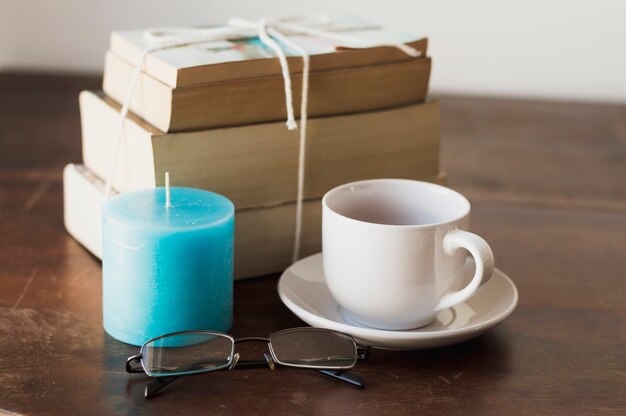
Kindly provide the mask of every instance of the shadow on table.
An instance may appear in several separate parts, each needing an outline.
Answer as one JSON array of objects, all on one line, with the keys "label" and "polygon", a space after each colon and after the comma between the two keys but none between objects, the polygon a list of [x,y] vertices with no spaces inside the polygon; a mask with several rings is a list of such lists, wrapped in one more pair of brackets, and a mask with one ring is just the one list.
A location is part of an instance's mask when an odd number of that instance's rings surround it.
[{"label": "shadow on table", "polygon": [[496,371],[506,373],[512,364],[512,339],[503,331],[497,329],[470,340],[455,345],[415,351],[400,351],[373,349],[370,354],[368,365],[373,367],[377,365],[392,366],[400,365],[405,367],[418,369],[422,373],[426,371],[440,372],[444,370],[452,370],[465,368],[473,364],[478,365],[480,362],[480,371]]}]

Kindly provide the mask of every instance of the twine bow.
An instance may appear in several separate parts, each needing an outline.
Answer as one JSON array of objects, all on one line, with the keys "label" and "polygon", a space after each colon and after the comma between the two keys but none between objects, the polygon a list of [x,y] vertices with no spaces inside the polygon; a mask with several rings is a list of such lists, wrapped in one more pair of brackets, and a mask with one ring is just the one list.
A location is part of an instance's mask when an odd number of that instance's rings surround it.
[{"label": "twine bow", "polygon": [[298,260],[300,251],[302,227],[302,212],[304,196],[304,185],[308,91],[310,67],[310,57],[306,50],[288,37],[297,34],[304,34],[334,40],[339,45],[355,49],[376,46],[396,47],[411,57],[419,57],[421,52],[410,46],[400,43],[379,43],[375,45],[368,41],[325,29],[331,22],[329,18],[324,16],[290,16],[280,18],[263,18],[256,22],[238,18],[229,19],[227,26],[204,28],[176,28],[161,30],[147,30],[143,36],[153,45],[144,49],[137,60],[128,92],[120,111],[114,157],[105,186],[105,200],[110,196],[121,143],[124,132],[123,127],[130,105],[146,56],[151,52],[200,43],[213,41],[246,39],[256,37],[276,54],[280,63],[284,86],[287,116],[286,126],[290,131],[298,128],[294,115],[291,78],[284,47],[286,47],[296,52],[303,60],[301,95],[300,124],[295,229],[292,261]]}]

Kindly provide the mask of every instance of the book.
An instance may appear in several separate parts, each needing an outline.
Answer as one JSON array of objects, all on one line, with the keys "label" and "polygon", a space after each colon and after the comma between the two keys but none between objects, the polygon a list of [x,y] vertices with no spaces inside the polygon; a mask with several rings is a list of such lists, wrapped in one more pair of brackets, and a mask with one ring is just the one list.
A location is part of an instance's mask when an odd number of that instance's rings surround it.
[{"label": "book", "polygon": [[[290,265],[292,255],[295,221],[295,202],[269,207],[238,209],[235,213],[235,246],[234,273],[235,279],[264,275],[281,271]],[[101,208],[105,197],[103,180],[88,170],[83,164],[68,164],[64,170],[63,177],[64,199],[64,220],[67,231],[81,244],[98,258],[102,258],[102,239]],[[303,224],[301,250],[302,257],[321,251],[321,199],[306,200],[303,207]],[[429,179],[437,183],[444,184],[446,179],[444,173]]]},{"label": "book", "polygon": [[[180,133],[164,133],[130,113],[124,125],[124,136],[112,185],[121,192],[164,185],[164,172],[170,172],[173,185],[200,188],[223,194],[233,201],[237,209],[281,204],[293,201],[296,197],[299,141],[298,132],[287,130],[282,122]],[[399,177],[411,179],[433,178],[439,173],[439,110],[437,101],[429,101],[425,103],[384,110],[354,114],[310,119],[308,125],[304,199],[321,198],[326,191],[341,184],[358,180],[386,177]],[[83,151],[83,162],[93,172],[104,179],[108,175],[113,162],[119,114],[119,105],[102,94],[86,91],[80,94]]]},{"label": "book", "polygon": [[[282,70],[273,50],[269,49],[257,37],[247,39],[217,40],[198,43],[190,43],[173,48],[154,51],[146,56],[143,67],[144,73],[170,87],[175,88],[243,79],[281,76]],[[325,26],[317,28],[365,42],[360,48],[351,48],[341,44],[340,40],[305,34],[291,33],[288,38],[306,50],[310,57],[310,71],[323,71],[412,60],[410,56],[396,48],[375,46],[382,43],[391,44],[407,44],[420,52],[422,57],[427,57],[428,38],[416,35],[389,30],[354,16],[334,16]],[[137,63],[143,51],[155,46],[154,40],[147,38],[145,30],[122,30],[111,33],[109,48],[112,54],[129,63]],[[302,72],[302,58],[288,47],[284,49],[290,72],[296,74]],[[177,33],[181,28],[158,28],[152,32],[167,36],[168,32]],[[221,27],[216,25],[182,29],[185,31],[210,29]]]},{"label": "book", "polygon": [[[164,132],[204,129],[277,121],[286,119],[284,81],[282,75],[215,82],[174,88],[147,74],[142,72],[133,94],[130,106],[131,111]],[[309,81],[308,116],[313,117],[352,113],[393,107],[423,101],[427,94],[430,71],[430,58],[417,58],[409,60],[382,64],[311,72]],[[126,99],[135,67],[112,52],[107,52],[105,62],[103,88],[107,95],[121,103]],[[297,118],[300,114],[301,74],[292,74],[294,111]]]}]

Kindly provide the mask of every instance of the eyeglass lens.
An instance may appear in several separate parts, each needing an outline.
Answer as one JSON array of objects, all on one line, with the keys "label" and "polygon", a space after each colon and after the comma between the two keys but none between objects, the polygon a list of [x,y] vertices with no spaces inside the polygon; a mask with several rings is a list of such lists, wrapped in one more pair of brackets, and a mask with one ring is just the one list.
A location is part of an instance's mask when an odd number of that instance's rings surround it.
[{"label": "eyeglass lens", "polygon": [[323,329],[313,328],[303,328],[279,332],[270,336],[270,344],[276,358],[280,364],[298,367],[343,368],[350,368],[356,364],[356,346],[354,340],[347,335]]},{"label": "eyeglass lens", "polygon": [[207,332],[185,332],[187,333],[173,334],[155,339],[144,345],[142,352],[142,359],[147,371],[153,376],[162,376],[185,375],[206,372],[223,368],[229,365],[232,359],[233,349],[233,342],[231,338],[219,334]]}]

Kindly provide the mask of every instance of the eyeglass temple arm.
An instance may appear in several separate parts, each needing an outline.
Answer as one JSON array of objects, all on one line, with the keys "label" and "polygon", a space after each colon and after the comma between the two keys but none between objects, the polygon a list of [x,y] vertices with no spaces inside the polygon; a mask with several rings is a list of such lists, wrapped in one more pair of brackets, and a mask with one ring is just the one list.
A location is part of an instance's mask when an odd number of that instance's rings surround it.
[{"label": "eyeglass temple arm", "polygon": [[[360,388],[364,388],[364,382],[361,376],[349,372],[345,370],[340,370],[320,369],[316,371],[337,379],[343,381],[347,382],[355,386]],[[271,355],[266,352],[265,351],[264,356],[270,368],[274,370],[276,365]]]},{"label": "eyeglass temple arm", "polygon": [[145,398],[150,398],[157,394],[161,390],[173,382],[178,379],[178,376],[173,376],[171,377],[156,377],[146,384],[145,391]]},{"label": "eyeglass temple arm", "polygon": [[[321,373],[346,382],[360,388],[364,388],[364,382],[361,376],[347,371],[339,370],[316,370]],[[150,398],[157,394],[161,390],[176,380],[180,376],[174,376],[170,377],[156,377],[146,384],[145,397]],[[260,368],[268,366],[272,367],[270,362],[266,360],[239,360],[234,368]],[[134,357],[130,357],[127,363],[127,372],[128,370],[128,364]],[[131,371],[135,373],[140,371]]]},{"label": "eyeglass temple arm", "polygon": [[353,385],[354,386],[363,389],[365,386],[363,378],[359,375],[343,370],[316,370],[321,373]]}]

